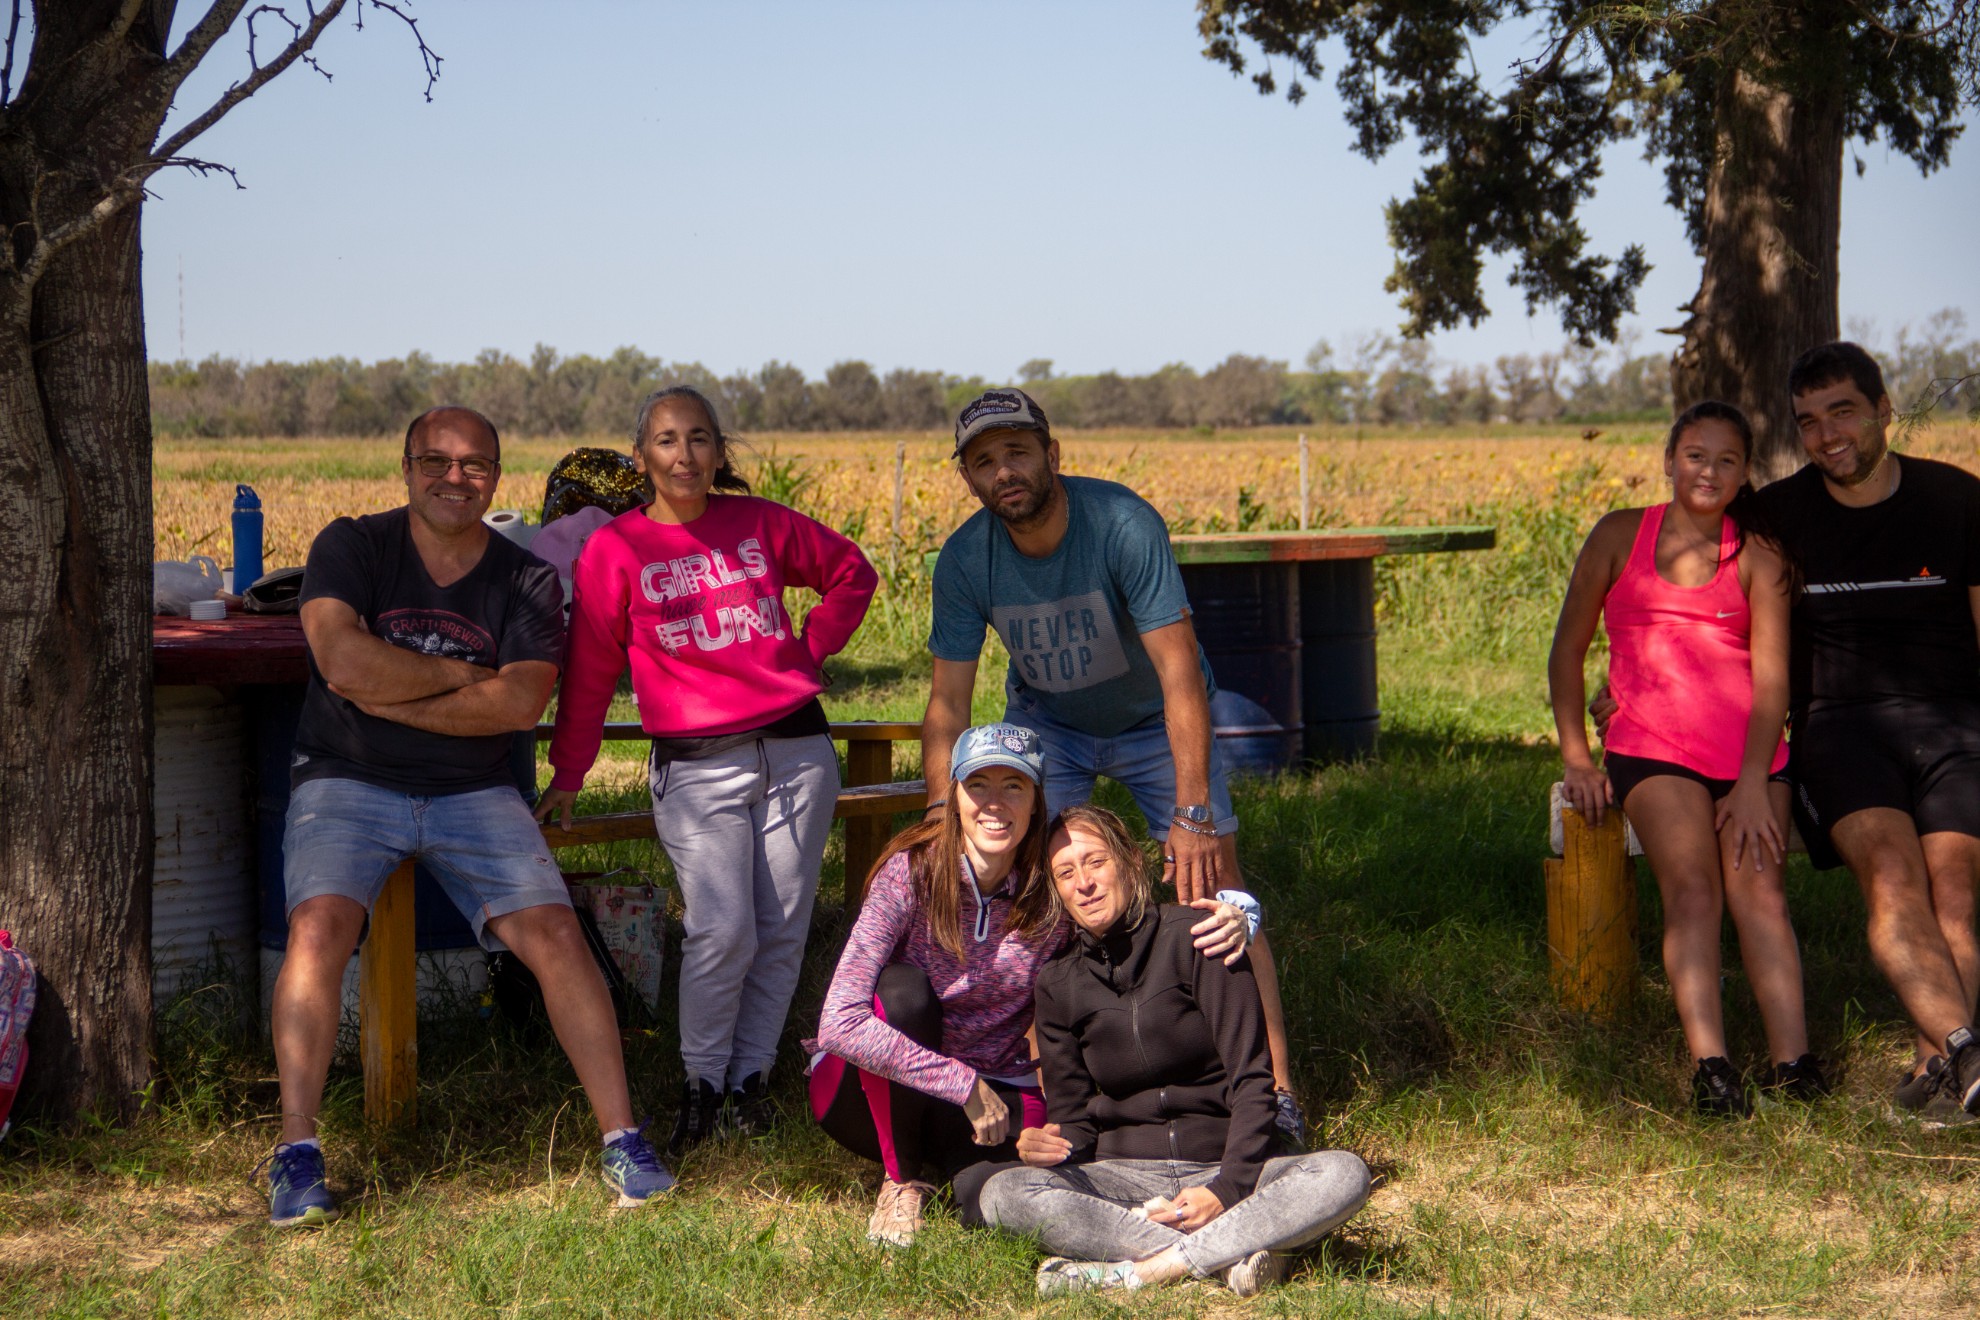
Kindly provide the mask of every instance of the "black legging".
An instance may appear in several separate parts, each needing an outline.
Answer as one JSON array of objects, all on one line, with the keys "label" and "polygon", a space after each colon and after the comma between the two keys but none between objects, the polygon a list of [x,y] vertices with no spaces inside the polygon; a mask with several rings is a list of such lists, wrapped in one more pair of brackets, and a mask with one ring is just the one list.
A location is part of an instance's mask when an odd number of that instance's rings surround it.
[{"label": "black legging", "polygon": [[[843,1072],[824,1112],[816,1115],[823,1130],[843,1147],[861,1157],[881,1163],[897,1182],[918,1178],[932,1168],[939,1183],[948,1183],[960,1169],[980,1161],[1015,1161],[1015,1140],[1024,1110],[1022,1093],[1012,1087],[991,1083],[1011,1112],[1006,1141],[990,1148],[975,1143],[972,1126],[962,1107],[895,1082],[885,1082],[885,1102],[868,1094],[859,1069],[833,1057],[820,1064],[821,1068],[839,1064]],[[927,1049],[941,1052],[943,1009],[924,971],[908,964],[894,963],[883,968],[876,986],[879,1015],[887,1024]],[[889,1140],[883,1141],[877,1107],[885,1103]]]}]

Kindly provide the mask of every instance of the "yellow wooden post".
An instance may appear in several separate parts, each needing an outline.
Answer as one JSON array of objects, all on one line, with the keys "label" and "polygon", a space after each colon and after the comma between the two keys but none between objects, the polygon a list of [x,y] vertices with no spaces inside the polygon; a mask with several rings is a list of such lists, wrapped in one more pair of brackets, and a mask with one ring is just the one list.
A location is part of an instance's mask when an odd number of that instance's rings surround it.
[{"label": "yellow wooden post", "polygon": [[[844,824],[844,901],[849,916],[856,914],[862,900],[867,874],[878,858],[892,834],[892,816],[849,817]],[[892,780],[892,741],[848,739],[846,787],[885,783]]]},{"label": "yellow wooden post", "polygon": [[417,1057],[415,998],[414,864],[408,859],[393,872],[371,913],[369,931],[360,956],[360,1044],[365,1083],[366,1120],[376,1124],[411,1123],[416,1115]]},{"label": "yellow wooden post", "polygon": [[1633,1002],[1637,987],[1637,907],[1633,868],[1626,853],[1626,824],[1620,810],[1608,810],[1600,827],[1590,827],[1578,810],[1563,808],[1563,858],[1546,862],[1548,928],[1551,969],[1556,992],[1565,1006],[1603,1018],[1616,1018]]}]

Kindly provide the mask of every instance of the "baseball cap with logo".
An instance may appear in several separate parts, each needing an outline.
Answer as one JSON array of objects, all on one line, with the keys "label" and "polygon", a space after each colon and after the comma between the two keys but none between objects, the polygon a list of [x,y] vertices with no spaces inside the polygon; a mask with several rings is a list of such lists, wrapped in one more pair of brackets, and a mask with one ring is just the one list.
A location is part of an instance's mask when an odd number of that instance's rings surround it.
[{"label": "baseball cap with logo", "polygon": [[951,457],[959,457],[970,442],[989,431],[1001,429],[1029,429],[1037,431],[1047,440],[1051,439],[1046,413],[1030,395],[1016,388],[995,388],[983,392],[962,409],[955,430],[955,447]]},{"label": "baseball cap with logo", "polygon": [[1041,786],[1044,775],[1042,748],[1038,735],[1029,728],[1006,723],[996,723],[968,728],[958,739],[953,750],[950,774],[955,781],[962,781],[975,772],[990,766],[1005,766],[1019,771]]}]

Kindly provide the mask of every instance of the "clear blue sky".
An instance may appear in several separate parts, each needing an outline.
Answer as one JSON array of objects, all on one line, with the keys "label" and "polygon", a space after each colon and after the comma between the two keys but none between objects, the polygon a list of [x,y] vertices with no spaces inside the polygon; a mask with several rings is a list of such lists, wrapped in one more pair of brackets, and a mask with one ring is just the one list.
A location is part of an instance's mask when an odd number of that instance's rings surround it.
[{"label": "clear blue sky", "polygon": [[[1409,188],[1417,159],[1404,148],[1377,166],[1353,154],[1330,87],[1295,109],[1202,59],[1189,0],[665,2],[422,0],[412,7],[445,66],[430,105],[412,40],[389,14],[341,21],[319,48],[334,83],[296,67],[206,135],[193,152],[237,167],[246,189],[176,173],[160,176],[145,215],[145,295],[153,356],[180,355],[180,266],[184,267],[184,353],[262,359],[397,356],[415,348],[458,361],[486,348],[604,353],[622,344],[727,372],[782,358],[816,375],[841,358],[1006,378],[1027,358],[1054,358],[1061,373],[1213,364],[1235,351],[1300,361],[1312,343],[1396,327],[1381,205]],[[1929,179],[1876,146],[1844,187],[1842,306],[1846,325],[1870,320],[1885,333],[1946,307],[1980,310],[1972,219],[1980,210],[1978,145],[1962,141],[1949,168]],[[1656,267],[1639,297],[1639,351],[1667,351],[1698,272],[1657,170],[1625,143],[1585,220],[1601,252],[1641,242]],[[1434,341],[1449,362],[1552,349],[1564,338],[1549,314],[1530,319],[1497,266],[1487,280],[1490,321]],[[237,33],[186,90],[179,113],[204,105],[247,66]],[[1501,68],[1519,48],[1503,40],[1479,58]]]}]

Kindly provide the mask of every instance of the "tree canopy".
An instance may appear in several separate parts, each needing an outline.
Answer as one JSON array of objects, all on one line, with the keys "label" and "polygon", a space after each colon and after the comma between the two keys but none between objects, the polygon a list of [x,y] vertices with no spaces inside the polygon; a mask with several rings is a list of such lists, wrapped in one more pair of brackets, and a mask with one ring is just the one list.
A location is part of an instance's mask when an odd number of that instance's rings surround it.
[{"label": "tree canopy", "polygon": [[[1412,134],[1428,159],[1410,197],[1389,202],[1386,218],[1398,261],[1385,286],[1400,296],[1408,335],[1477,322],[1489,313],[1481,285],[1484,253],[1508,255],[1529,310],[1555,305],[1565,328],[1578,339],[1613,339],[1650,266],[1638,244],[1611,255],[1593,253],[1577,211],[1596,188],[1606,147],[1636,137],[1664,170],[1667,201],[1683,214],[1693,245],[1705,253],[1707,181],[1723,147],[1725,104],[1737,79],[1753,78],[1801,100],[1839,95],[1843,138],[1883,142],[1927,173],[1945,164],[1980,67],[1980,20],[1969,0],[1724,0],[1594,4],[1547,0],[1199,0],[1204,52],[1274,95],[1281,87],[1277,64],[1292,67],[1283,92],[1296,104],[1322,76],[1327,45],[1337,41],[1344,57],[1335,84],[1359,153],[1376,160]],[[1531,25],[1543,40],[1538,54],[1498,76],[1476,62],[1474,43],[1507,24]]]}]

